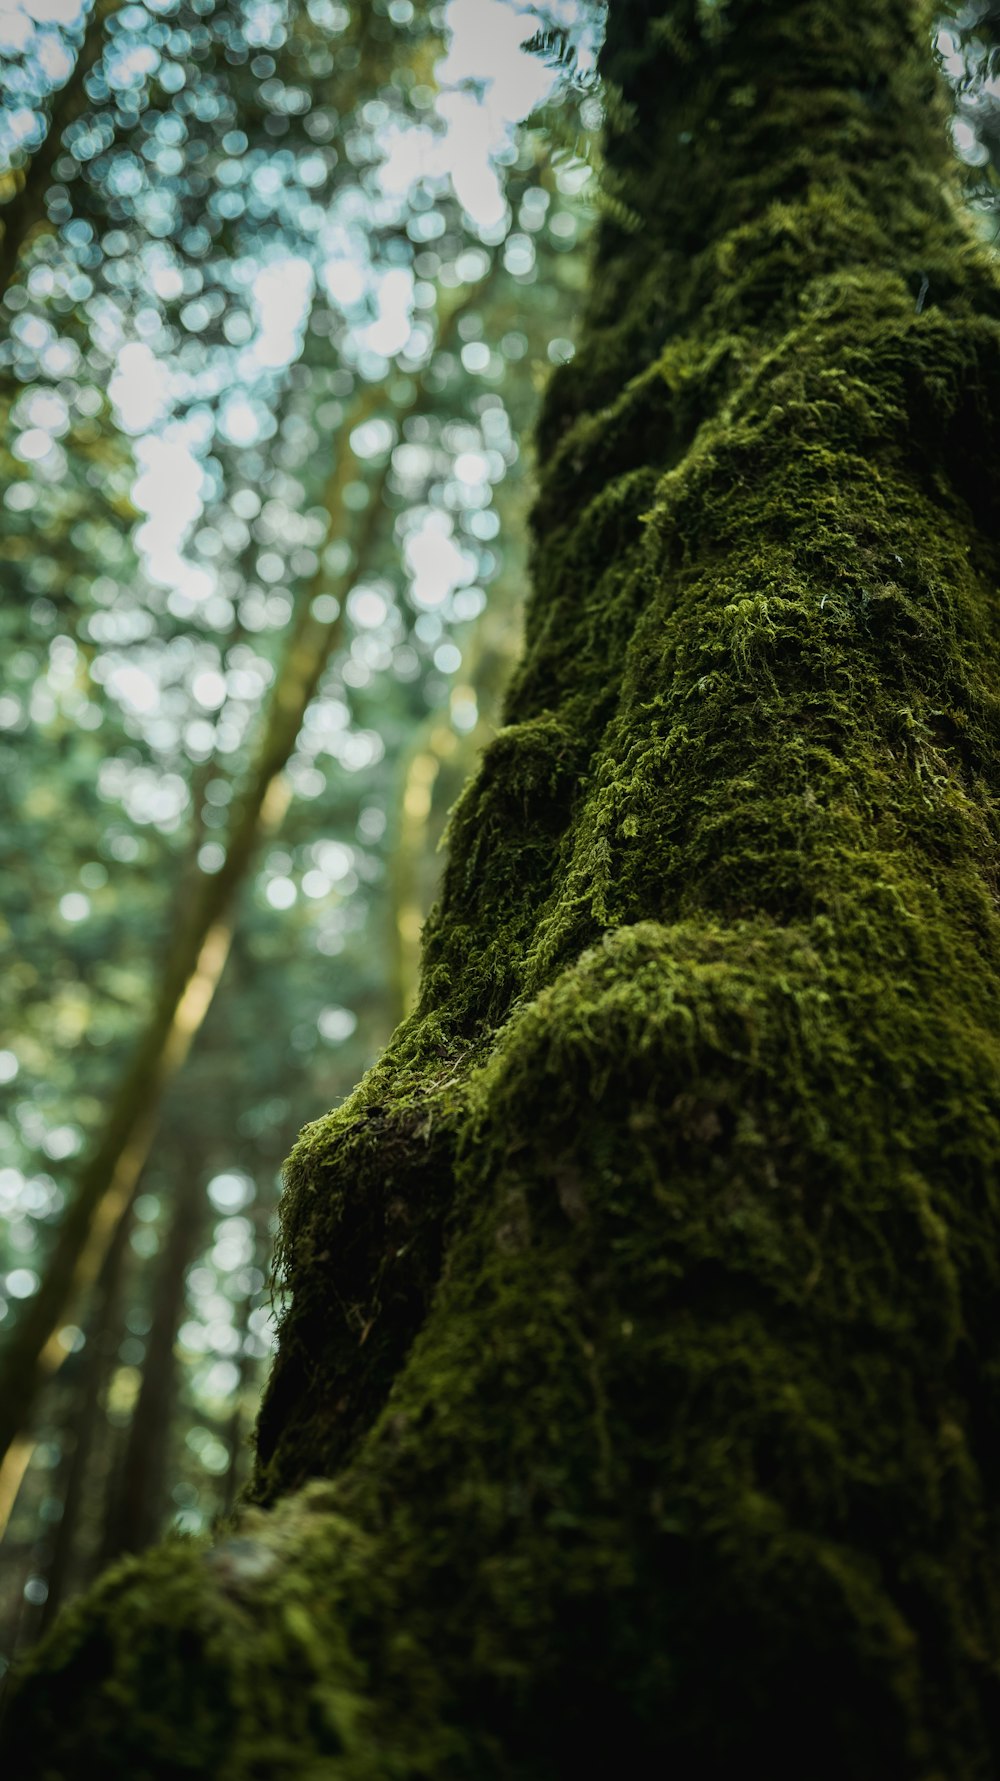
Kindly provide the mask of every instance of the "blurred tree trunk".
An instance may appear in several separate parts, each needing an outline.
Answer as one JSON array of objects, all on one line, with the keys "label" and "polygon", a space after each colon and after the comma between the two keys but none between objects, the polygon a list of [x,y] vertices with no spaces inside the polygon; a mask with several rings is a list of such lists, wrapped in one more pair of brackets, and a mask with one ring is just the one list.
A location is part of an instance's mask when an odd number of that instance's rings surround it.
[{"label": "blurred tree trunk", "polygon": [[46,221],[46,199],[65,132],[84,112],[88,103],[87,80],[103,53],[107,20],[118,8],[119,0],[95,0],[88,18],[82,43],[73,69],[66,83],[51,98],[45,139],[26,165],[7,176],[12,192],[0,206],[0,294],[4,294],[15,278],[21,253],[31,238]]},{"label": "blurred tree trunk", "polygon": [[124,1554],[138,1552],[151,1543],[161,1530],[164,1514],[168,1451],[177,1393],[176,1339],[184,1308],[187,1271],[202,1241],[206,1222],[203,1176],[195,1158],[181,1151],[184,1171],[172,1195],[166,1240],[156,1262],[151,1321],[142,1368],[141,1383],[120,1463],[110,1484],[102,1550],[105,1565]]},{"label": "blurred tree trunk", "polygon": [[413,1011],[419,991],[422,930],[440,877],[440,851],[450,811],[487,742],[497,733],[501,696],[519,652],[523,565],[516,560],[491,587],[490,600],[463,652],[462,676],[452,693],[453,712],[455,697],[474,701],[474,726],[463,735],[440,713],[433,714],[418,730],[403,766],[390,861],[390,942],[393,958],[392,983],[397,1021]]},{"label": "blurred tree trunk", "polygon": [[259,1205],[251,1216],[254,1228],[254,1251],[251,1263],[251,1280],[255,1282],[244,1297],[236,1325],[241,1341],[237,1362],[238,1380],[233,1395],[233,1406],[225,1436],[229,1462],[222,1484],[220,1515],[225,1519],[232,1514],[245,1483],[250,1461],[248,1446],[253,1417],[247,1414],[248,1398],[257,1367],[252,1346],[251,1318],[260,1301],[269,1261],[269,1223]]},{"label": "blurred tree trunk", "polygon": [[[40,1288],[19,1319],[0,1364],[0,1465],[28,1422],[39,1390],[61,1359],[57,1332],[96,1272],[149,1153],[164,1092],[181,1067],[208,1012],[229,954],[233,905],[264,835],[279,823],[288,800],[282,773],[294,748],[304,714],[317,689],[342,629],[341,615],[322,623],[312,615],[312,599],[321,587],[329,592],[329,576],[317,577],[317,586],[307,591],[266,713],[258,754],[224,835],[225,863],[214,875],[201,873],[177,927],[145,1034],[140,1037],[112,1102],[96,1148],[81,1171]],[[339,452],[328,491],[332,536],[350,535],[350,519],[342,503],[342,490],[358,469],[357,459],[346,449]],[[375,494],[356,529],[356,560],[364,561],[378,520],[380,502]],[[372,405],[372,391],[364,390],[349,425],[355,426]],[[347,577],[336,589],[342,607]]]},{"label": "blurred tree trunk", "polygon": [[352,1099],[304,1132],[290,1162],[281,1244],[291,1303],[258,1432],[257,1510],[215,1551],[171,1543],[114,1574],[54,1630],[23,1683],[6,1741],[18,1775],[304,1777],[569,1778],[590,1770],[704,1780],[756,1766],[774,1781],[985,1781],[1000,1770],[1000,918],[997,907],[1000,648],[1000,280],[958,211],[931,59],[931,9],[905,0],[860,9],[850,0],[612,0],[603,68],[610,85],[606,201],[578,358],[553,381],[541,427],[533,603],[507,718],[454,818],[444,895],[427,931],[419,1006]]},{"label": "blurred tree trunk", "polygon": [[47,1593],[42,1616],[42,1628],[47,1629],[70,1592],[80,1569],[83,1525],[93,1478],[92,1458],[101,1426],[103,1402],[109,1371],[122,1336],[122,1297],[132,1220],[128,1215],[121,1220],[106,1253],[95,1288],[87,1325],[83,1364],[73,1398],[72,1441],[62,1481],[62,1513],[56,1529],[46,1573]]},{"label": "blurred tree trunk", "polygon": [[[225,860],[214,874],[200,873],[169,948],[149,1020],[115,1092],[97,1144],[80,1171],[38,1291],[22,1311],[0,1359],[0,1503],[14,1495],[16,1483],[4,1490],[5,1470],[16,1466],[38,1394],[63,1357],[58,1331],[93,1280],[153,1144],[163,1095],[184,1063],[209,1011],[230,951],[234,906],[263,838],[280,824],[290,795],[284,775],[308,709],[343,632],[343,609],[350,589],[370,561],[386,519],[384,496],[392,458],[367,477],[369,499],[361,515],[353,515],[344,491],[363,474],[365,466],[349,443],[352,434],[375,410],[392,404],[375,385],[361,385],[338,438],[335,461],[326,490],[330,538],[351,543],[351,567],[333,577],[320,565],[301,602],[263,720],[257,751],[222,838]],[[445,348],[464,313],[475,306],[489,284],[490,276],[461,291],[441,320],[438,345]],[[416,379],[408,403],[394,415],[398,421],[419,410],[429,395],[423,382]],[[334,596],[333,617],[319,620],[312,609],[320,592]]]}]

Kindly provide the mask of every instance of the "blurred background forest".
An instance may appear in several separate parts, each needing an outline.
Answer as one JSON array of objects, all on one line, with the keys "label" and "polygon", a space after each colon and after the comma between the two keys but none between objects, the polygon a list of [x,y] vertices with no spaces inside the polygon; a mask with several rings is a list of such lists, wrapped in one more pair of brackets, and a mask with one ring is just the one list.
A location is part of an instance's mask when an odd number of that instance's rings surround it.
[{"label": "blurred background forest", "polygon": [[[94,0],[0,0],[0,798],[2,802],[0,1097],[0,1406],[11,1403],[0,1480],[0,1669],[104,1563],[174,1527],[201,1532],[227,1513],[240,1490],[277,1311],[268,1277],[281,1165],[299,1127],[347,1094],[413,1001],[421,925],[433,897],[447,812],[497,719],[498,695],[516,648],[524,586],[532,415],[549,368],[569,359],[587,264],[580,250],[601,196],[591,148],[601,111],[592,76],[598,15],[575,0],[523,10],[505,0]],[[943,24],[937,49],[956,90],[955,138],[986,233],[992,233],[998,82],[983,4]],[[542,26],[548,54],[521,47]]]},{"label": "blurred background forest", "polygon": [[[5,1663],[100,1566],[170,1526],[208,1529],[239,1493],[274,1323],[268,1268],[281,1163],[299,1127],[348,1093],[410,1004],[446,813],[496,716],[498,689],[517,645],[529,476],[526,437],[547,368],[571,356],[590,174],[576,142],[599,122],[585,76],[560,84],[545,57],[521,49],[540,19],[496,0],[148,0],[82,12],[77,0],[5,0],[0,12],[0,284],[0,652],[3,998],[0,1050],[0,1338],[24,1374],[17,1344],[45,1297],[35,1404],[5,1459],[0,1644]],[[82,1196],[88,1228],[65,1234]],[[516,127],[543,102],[545,125]]]}]

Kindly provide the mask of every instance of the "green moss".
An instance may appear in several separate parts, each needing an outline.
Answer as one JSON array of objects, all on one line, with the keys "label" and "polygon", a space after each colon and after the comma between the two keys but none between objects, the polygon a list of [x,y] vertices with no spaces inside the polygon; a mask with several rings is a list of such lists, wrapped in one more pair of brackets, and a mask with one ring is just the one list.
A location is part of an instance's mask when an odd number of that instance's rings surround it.
[{"label": "green moss", "polygon": [[429,927],[420,1007],[346,1106],[305,1131],[290,1162],[281,1256],[292,1298],[261,1423],[256,1508],[216,1555],[174,1546],[122,1570],[63,1622],[24,1680],[9,1738],[24,1777],[124,1776],[538,1778],[667,1769],[692,1781],[759,1765],[776,1781],[988,1781],[1000,1767],[1000,923],[998,917],[1000,538],[994,443],[1000,408],[1000,284],[953,205],[916,7],[894,0],[864,14],[840,0],[660,7],[617,0],[606,62],[639,120],[609,143],[614,174],[647,225],[639,234],[602,224],[590,316],[576,360],[555,378],[547,407],[527,647],[501,732],[455,813],[443,899]]}]

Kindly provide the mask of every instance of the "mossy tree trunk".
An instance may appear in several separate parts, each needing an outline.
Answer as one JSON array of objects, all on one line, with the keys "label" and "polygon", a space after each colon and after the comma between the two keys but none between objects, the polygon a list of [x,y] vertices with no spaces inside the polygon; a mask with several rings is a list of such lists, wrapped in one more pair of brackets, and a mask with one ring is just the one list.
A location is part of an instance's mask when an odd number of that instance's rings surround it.
[{"label": "mossy tree trunk", "polygon": [[612,0],[604,68],[623,94],[608,152],[619,201],[599,233],[591,305],[576,361],[555,379],[543,423],[534,590],[508,721],[456,813],[444,894],[427,939],[420,1006],[352,1100],[302,1135],[290,1164],[282,1251],[292,1299],[260,1425],[255,1509],[215,1552],[170,1545],[115,1572],[57,1628],[23,1685],[9,1732],[19,1774],[362,1778],[573,1777],[582,1772],[730,1776],[755,1763],[774,1781],[986,1781],[1000,1770],[1000,930],[997,901],[1000,285],[954,203],[926,9],[914,0],[732,0],[728,6]]}]

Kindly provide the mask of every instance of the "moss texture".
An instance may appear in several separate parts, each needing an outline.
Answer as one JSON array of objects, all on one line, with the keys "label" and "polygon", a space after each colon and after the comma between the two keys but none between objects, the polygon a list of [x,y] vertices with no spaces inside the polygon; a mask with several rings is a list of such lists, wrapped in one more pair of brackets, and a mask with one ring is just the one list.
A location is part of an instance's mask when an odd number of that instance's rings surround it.
[{"label": "moss texture", "polygon": [[282,1259],[293,1297],[260,1425],[255,1509],[215,1552],[177,1543],[119,1569],[62,1621],[25,1676],[6,1735],[19,1777],[332,1781],[649,1774],[656,1764],[689,1781],[761,1767],[773,1781],[988,1781],[1000,1771],[1000,931],[997,906],[1000,609],[1000,285],[954,203],[925,9],[910,0],[733,0],[728,7],[612,0],[605,65],[636,121],[611,130],[609,179],[643,229],[601,224],[590,312],[575,362],[556,375],[546,407],[527,647],[502,730],[455,814],[444,894],[428,931],[420,1007],[346,1106],[305,1131],[289,1163]]}]

